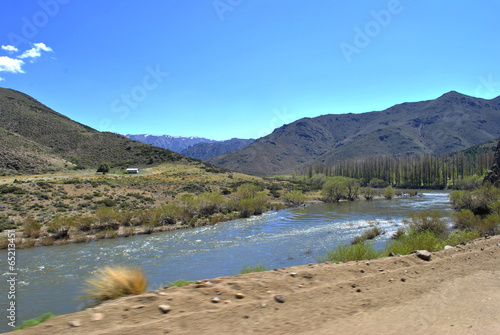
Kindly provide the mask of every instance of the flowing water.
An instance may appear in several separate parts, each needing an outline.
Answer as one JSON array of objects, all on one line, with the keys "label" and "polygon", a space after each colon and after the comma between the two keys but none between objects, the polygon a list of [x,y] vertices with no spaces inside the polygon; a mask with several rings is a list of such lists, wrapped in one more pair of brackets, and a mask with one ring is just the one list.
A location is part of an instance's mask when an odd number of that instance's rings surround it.
[{"label": "flowing water", "polygon": [[[387,232],[373,241],[377,249],[382,249],[404,219],[412,212],[422,210],[435,210],[448,217],[452,210],[446,192],[430,192],[421,197],[366,201],[344,202],[333,204],[320,204],[268,213],[246,219],[240,219],[206,227],[99,241],[86,244],[73,244],[16,250],[17,279],[16,300],[18,325],[24,320],[49,312],[57,315],[74,312],[84,307],[84,303],[75,299],[81,296],[83,283],[98,269],[108,265],[141,266],[150,281],[149,289],[157,289],[178,279],[197,280],[237,274],[245,266],[262,264],[269,268],[279,268],[317,262],[317,257],[341,243],[349,242],[364,229],[377,224]],[[2,320],[0,324],[0,331],[10,331],[5,317],[7,306],[7,250],[0,250],[0,272],[4,275],[0,284]]]}]

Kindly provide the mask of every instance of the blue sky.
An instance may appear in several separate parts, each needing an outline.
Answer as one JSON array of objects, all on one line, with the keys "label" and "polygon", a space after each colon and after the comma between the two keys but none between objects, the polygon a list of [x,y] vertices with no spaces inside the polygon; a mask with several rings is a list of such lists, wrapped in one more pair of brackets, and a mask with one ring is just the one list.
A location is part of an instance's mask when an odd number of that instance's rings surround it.
[{"label": "blue sky", "polygon": [[500,1],[421,1],[401,0],[379,1],[301,0],[151,0],[147,1],[41,0],[2,0],[0,14],[0,86],[15,89],[30,95],[60,113],[99,130],[136,134],[144,133],[207,137],[220,140],[234,137],[255,138],[267,135],[275,128],[303,117],[313,117],[330,113],[358,113],[384,109],[398,103],[433,99],[451,90],[483,98],[500,96],[500,19]]}]

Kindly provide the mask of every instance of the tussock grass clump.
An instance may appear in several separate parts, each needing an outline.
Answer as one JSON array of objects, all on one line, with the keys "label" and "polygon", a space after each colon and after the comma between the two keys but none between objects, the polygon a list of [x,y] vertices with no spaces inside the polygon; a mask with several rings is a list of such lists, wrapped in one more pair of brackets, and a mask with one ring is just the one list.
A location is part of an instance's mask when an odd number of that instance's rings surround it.
[{"label": "tussock grass clump", "polygon": [[56,316],[51,313],[46,313],[41,316],[28,320],[24,321],[21,325],[14,328],[12,329],[15,330],[19,330],[29,328],[40,324]]},{"label": "tussock grass clump", "polygon": [[362,235],[358,236],[355,237],[351,242],[351,244],[354,244],[364,242],[375,238],[380,235],[385,233],[380,227],[376,226],[365,230]]},{"label": "tussock grass clump", "polygon": [[471,241],[480,237],[480,234],[478,230],[468,231],[458,230],[458,231],[451,233],[447,240],[446,238],[445,244],[448,245],[455,246],[462,243],[466,243]]},{"label": "tussock grass clump", "polygon": [[243,266],[241,272],[240,270],[239,274],[243,274],[257,272],[261,272],[270,270],[266,266],[262,264],[257,264],[259,265],[250,266],[246,266],[248,265]]},{"label": "tussock grass clump", "polygon": [[121,266],[114,267],[107,267],[100,269],[95,277],[86,281],[87,287],[85,290],[86,295],[82,298],[95,300],[97,302],[102,302],[114,299],[128,295],[137,295],[145,292],[149,281],[145,276],[142,270],[138,268],[133,268]]},{"label": "tussock grass clump", "polygon": [[317,258],[319,262],[329,261],[337,263],[341,262],[356,261],[363,260],[372,259],[380,257],[380,255],[370,243],[363,242],[352,244],[353,245],[345,244],[339,245],[335,251],[331,250],[327,252],[325,256]]}]

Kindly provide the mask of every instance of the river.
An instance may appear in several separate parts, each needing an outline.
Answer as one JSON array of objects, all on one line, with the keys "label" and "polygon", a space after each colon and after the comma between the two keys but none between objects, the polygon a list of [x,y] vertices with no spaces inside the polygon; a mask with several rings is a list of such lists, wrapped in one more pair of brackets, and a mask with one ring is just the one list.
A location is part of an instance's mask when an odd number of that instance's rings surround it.
[{"label": "river", "polygon": [[[373,241],[377,249],[382,249],[404,219],[412,212],[422,210],[435,210],[448,218],[452,210],[446,192],[426,192],[423,197],[403,198],[389,200],[381,199],[368,201],[343,202],[335,204],[316,204],[305,207],[268,212],[260,216],[236,220],[198,228],[99,241],[86,244],[73,244],[16,250],[17,284],[16,288],[17,324],[50,311],[55,315],[71,313],[84,308],[84,303],[75,299],[81,296],[84,281],[99,269],[107,265],[141,266],[150,280],[149,289],[157,289],[178,279],[197,280],[237,274],[245,266],[262,264],[269,268],[280,268],[317,262],[317,257],[324,255],[328,249],[333,249],[340,243],[346,243],[371,225],[377,224],[387,232]],[[0,285],[2,318],[0,332],[11,330],[6,321],[7,297],[7,250],[0,250],[2,280]]]}]

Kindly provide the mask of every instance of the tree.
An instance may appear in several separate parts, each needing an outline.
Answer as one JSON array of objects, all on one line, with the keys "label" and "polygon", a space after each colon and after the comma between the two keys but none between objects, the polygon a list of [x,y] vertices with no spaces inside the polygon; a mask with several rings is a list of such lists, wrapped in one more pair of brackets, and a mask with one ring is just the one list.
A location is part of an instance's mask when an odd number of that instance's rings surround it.
[{"label": "tree", "polygon": [[342,197],[345,196],[346,191],[346,187],[344,181],[339,178],[333,178],[329,180],[328,180],[323,187],[322,192],[325,201],[330,202],[339,202]]},{"label": "tree", "polygon": [[104,174],[108,173],[110,171],[110,167],[108,163],[102,163],[104,164],[100,164],[97,170],[97,173],[102,172]]}]

